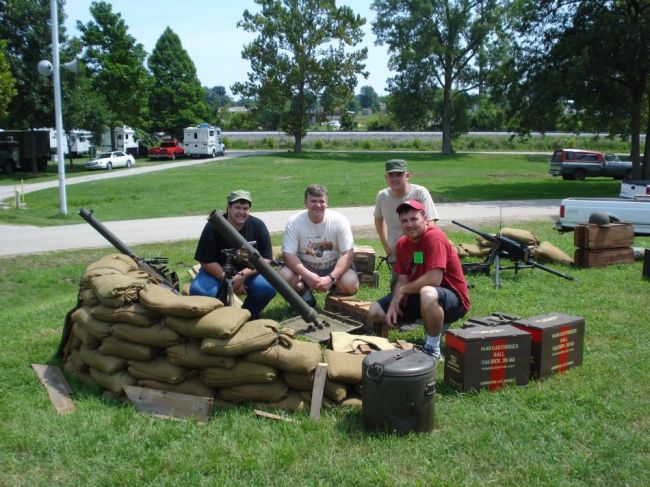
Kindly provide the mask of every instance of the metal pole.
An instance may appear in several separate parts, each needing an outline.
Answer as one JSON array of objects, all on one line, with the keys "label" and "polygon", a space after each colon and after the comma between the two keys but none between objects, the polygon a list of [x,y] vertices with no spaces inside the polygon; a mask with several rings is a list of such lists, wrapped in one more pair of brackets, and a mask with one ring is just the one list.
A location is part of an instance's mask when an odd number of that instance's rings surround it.
[{"label": "metal pole", "polygon": [[63,149],[63,137],[62,102],[61,98],[60,79],[59,45],[58,38],[58,19],[57,0],[50,0],[51,19],[53,74],[55,113],[55,122],[57,146],[58,177],[59,181],[59,189],[60,211],[61,215],[67,215],[67,203],[65,181],[65,163]]}]

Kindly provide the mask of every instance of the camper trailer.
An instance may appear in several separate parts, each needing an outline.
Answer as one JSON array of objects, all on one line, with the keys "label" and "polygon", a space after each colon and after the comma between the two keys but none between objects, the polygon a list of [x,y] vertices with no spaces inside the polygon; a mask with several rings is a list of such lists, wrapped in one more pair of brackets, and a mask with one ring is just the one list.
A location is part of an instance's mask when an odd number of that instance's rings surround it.
[{"label": "camper trailer", "polygon": [[106,129],[101,138],[101,152],[109,152],[113,150],[121,151],[136,156],[139,152],[139,145],[135,137],[135,130],[125,125],[119,127],[115,127],[114,131],[115,143],[115,148],[111,143],[110,130]]},{"label": "camper trailer", "polygon": [[213,157],[224,155],[225,147],[221,140],[221,131],[219,127],[215,127],[208,124],[201,124],[196,127],[188,127],[184,129],[184,138],[183,143],[186,156],[195,157]]},{"label": "camper trailer", "polygon": [[[57,134],[56,129],[52,128],[47,129],[38,129],[41,130],[49,130],[49,141],[50,151],[52,155],[56,157],[58,144],[57,143]],[[65,132],[62,137],[63,149],[63,154],[66,155],[68,154],[68,149],[65,137]]]},{"label": "camper trailer", "polygon": [[91,155],[94,151],[93,135],[91,131],[76,129],[78,130],[71,130],[68,136],[68,140],[70,147],[70,151],[73,157],[78,157],[86,155]]}]

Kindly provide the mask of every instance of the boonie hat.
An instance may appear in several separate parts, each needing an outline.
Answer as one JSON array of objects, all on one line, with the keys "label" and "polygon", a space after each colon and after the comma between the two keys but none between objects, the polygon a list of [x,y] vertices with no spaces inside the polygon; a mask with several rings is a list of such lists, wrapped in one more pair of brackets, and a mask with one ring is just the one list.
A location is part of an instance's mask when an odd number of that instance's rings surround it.
[{"label": "boonie hat", "polygon": [[618,219],[611,217],[605,212],[596,211],[590,214],[588,222],[590,224],[595,224],[602,227],[609,227],[612,221],[618,221]]},{"label": "boonie hat", "polygon": [[415,200],[406,200],[398,205],[396,209],[397,214],[401,211],[403,211],[408,208],[418,210],[424,213],[425,212],[425,208],[423,204],[419,201]]},{"label": "boonie hat", "polygon": [[252,200],[250,192],[243,190],[239,189],[233,191],[228,194],[227,199],[228,204],[232,203],[239,200],[243,200],[248,201],[252,206]]},{"label": "boonie hat", "polygon": [[398,172],[402,173],[407,172],[407,161],[400,159],[390,159],[385,164],[385,172]]}]

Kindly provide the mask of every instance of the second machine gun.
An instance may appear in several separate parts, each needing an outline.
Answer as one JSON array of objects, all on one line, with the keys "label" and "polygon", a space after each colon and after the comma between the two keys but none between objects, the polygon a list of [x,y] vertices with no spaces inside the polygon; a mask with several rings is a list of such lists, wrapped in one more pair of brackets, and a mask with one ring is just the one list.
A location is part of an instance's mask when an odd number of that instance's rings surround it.
[{"label": "second machine gun", "polygon": [[[492,246],[490,252],[484,262],[472,264],[463,264],[463,269],[466,273],[479,272],[483,272],[489,275],[489,270],[493,262],[495,267],[494,274],[494,288],[500,288],[500,271],[506,269],[514,269],[516,274],[519,269],[528,268],[538,268],[562,278],[569,280],[575,280],[575,278],[567,274],[560,272],[536,262],[531,255],[531,248],[512,239],[499,234],[493,235],[483,232],[457,221],[452,220],[452,223],[472,232],[491,242]],[[513,261],[513,266],[504,267],[500,265],[500,257],[507,257]]]}]

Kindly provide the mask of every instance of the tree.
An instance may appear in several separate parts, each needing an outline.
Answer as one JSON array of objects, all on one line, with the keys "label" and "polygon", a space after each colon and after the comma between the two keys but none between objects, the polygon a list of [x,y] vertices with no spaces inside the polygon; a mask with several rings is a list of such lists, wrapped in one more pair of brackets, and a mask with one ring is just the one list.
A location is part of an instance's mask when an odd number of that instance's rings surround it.
[{"label": "tree", "polygon": [[[438,87],[442,89],[443,99],[441,120],[443,137],[442,152],[449,155],[452,151],[453,98],[456,94],[476,89],[480,84],[478,57],[488,39],[497,29],[500,16],[500,0],[425,0],[414,2],[405,2],[398,0],[375,0],[371,6],[378,14],[372,28],[379,44],[387,44],[389,49],[389,66],[399,74],[388,91],[405,92],[418,97],[418,92],[428,93],[428,99]],[[431,119],[436,117],[419,107],[422,116]]]},{"label": "tree", "polygon": [[204,121],[208,115],[205,92],[197,78],[195,65],[183,47],[177,34],[167,27],[158,40],[148,60],[148,65],[153,77],[153,84],[149,97],[149,112],[156,115],[152,119],[150,129],[154,131],[162,131],[172,135],[177,138],[181,138],[185,127]]},{"label": "tree", "polygon": [[[567,118],[567,110],[575,125],[585,130],[606,131],[626,137],[631,136],[631,156],[635,176],[650,178],[650,137],[646,136],[644,159],[640,160],[640,134],[645,124],[646,135],[650,135],[650,92],[648,78],[650,71],[650,3],[646,1],[628,0],[615,1],[589,0],[578,2],[522,0],[515,5],[513,24],[520,37],[513,56],[508,93],[512,108],[511,119],[516,120],[521,130],[528,130],[536,124],[546,127],[559,118]],[[645,103],[646,121],[643,121]],[[530,32],[539,33],[531,38]]]},{"label": "tree", "polygon": [[10,65],[6,52],[7,42],[5,41],[0,41],[0,120],[4,120],[7,115],[9,106],[13,98],[16,94],[15,84],[15,80],[11,72]]},{"label": "tree", "polygon": [[224,108],[233,104],[232,98],[226,94],[226,90],[224,86],[215,86],[211,88],[204,87],[206,104],[208,109],[208,121],[215,125],[221,125],[221,117],[219,112]]},{"label": "tree", "polygon": [[94,19],[86,24],[77,21],[77,27],[81,33],[81,39],[85,48],[83,59],[92,81],[93,90],[103,101],[103,118],[111,132],[111,140],[114,140],[114,129],[116,125],[127,124],[132,127],[138,127],[144,123],[147,111],[147,103],[150,80],[144,66],[145,50],[128,32],[128,28],[119,13],[113,13],[111,5],[106,2],[91,2],[90,11]]},{"label": "tree", "polygon": [[252,62],[247,82],[234,84],[232,91],[256,99],[258,108],[269,107],[280,116],[280,127],[295,138],[294,150],[299,153],[309,119],[309,110],[327,87],[338,94],[345,93],[352,96],[358,74],[368,75],[364,71],[367,48],[346,53],[346,47],[353,48],[362,40],[363,34],[361,28],[365,23],[365,19],[353,13],[349,7],[336,7],[335,0],[254,0],[261,8],[261,12],[255,14],[246,9],[238,26],[248,32],[257,33],[258,37],[243,48],[242,57]]},{"label": "tree", "polygon": [[379,102],[379,97],[372,86],[362,86],[359,93],[358,98],[361,108],[369,108],[377,111]]}]

